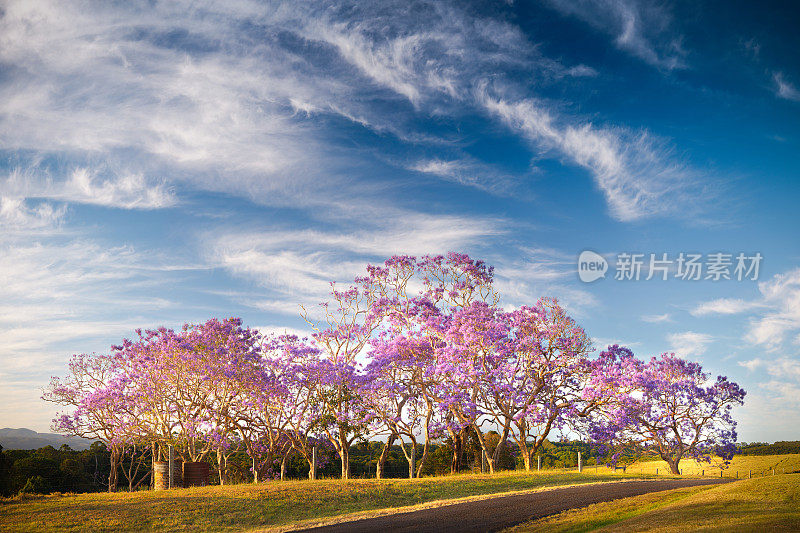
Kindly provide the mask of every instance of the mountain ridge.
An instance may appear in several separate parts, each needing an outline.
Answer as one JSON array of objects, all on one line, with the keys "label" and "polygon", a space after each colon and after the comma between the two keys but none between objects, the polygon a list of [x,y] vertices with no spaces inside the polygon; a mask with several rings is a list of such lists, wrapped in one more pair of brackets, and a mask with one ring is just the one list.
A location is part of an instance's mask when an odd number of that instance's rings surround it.
[{"label": "mountain ridge", "polygon": [[26,450],[38,449],[49,445],[58,448],[64,444],[75,450],[84,450],[89,448],[93,441],[77,437],[69,436],[53,433],[40,433],[27,428],[0,428],[0,445],[5,450],[11,450],[15,449]]}]

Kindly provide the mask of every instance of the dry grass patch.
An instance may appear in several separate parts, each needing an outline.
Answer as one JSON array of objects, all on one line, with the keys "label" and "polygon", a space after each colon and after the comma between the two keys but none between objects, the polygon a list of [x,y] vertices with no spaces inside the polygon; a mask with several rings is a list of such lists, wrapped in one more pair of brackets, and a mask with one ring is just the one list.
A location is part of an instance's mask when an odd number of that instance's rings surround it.
[{"label": "dry grass patch", "polygon": [[[727,469],[722,471],[723,476],[730,478],[736,477],[737,473],[740,479],[747,478],[751,470],[754,477],[759,477],[765,475],[771,475],[773,467],[776,474],[788,473],[800,471],[800,454],[786,454],[782,455],[750,456],[736,455]],[[690,460],[683,460],[679,463],[684,476],[699,476],[703,474],[707,477],[720,477],[720,469],[712,466],[707,463]],[[659,475],[669,473],[669,466],[663,461],[649,461],[634,464],[627,468],[628,473],[654,475],[658,469]]]}]

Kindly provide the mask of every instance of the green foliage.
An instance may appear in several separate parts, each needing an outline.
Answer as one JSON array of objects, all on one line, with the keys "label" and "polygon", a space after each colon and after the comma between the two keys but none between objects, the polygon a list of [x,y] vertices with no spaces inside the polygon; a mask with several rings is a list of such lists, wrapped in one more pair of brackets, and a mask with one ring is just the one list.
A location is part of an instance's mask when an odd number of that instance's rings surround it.
[{"label": "green foliage", "polygon": [[[109,470],[109,457],[105,447],[81,451],[75,451],[66,446],[55,449],[51,445],[37,450],[0,450],[0,495],[8,497],[18,493],[27,486],[27,493],[36,488],[36,492],[47,493],[54,491],[61,492],[93,492],[107,489],[106,482]],[[44,483],[35,482],[30,486],[31,480],[40,478]]]},{"label": "green foliage", "polygon": [[8,456],[8,454],[3,451],[3,448],[0,444],[0,495],[8,495],[11,490],[11,481],[10,477],[12,464]]},{"label": "green foliage", "polygon": [[744,455],[772,455],[795,454],[800,453],[800,441],[779,441],[772,444],[766,443],[743,443],[737,447],[737,453]]},{"label": "green foliage", "polygon": [[42,476],[37,475],[29,478],[20,490],[20,494],[47,494],[52,491],[50,485]]}]

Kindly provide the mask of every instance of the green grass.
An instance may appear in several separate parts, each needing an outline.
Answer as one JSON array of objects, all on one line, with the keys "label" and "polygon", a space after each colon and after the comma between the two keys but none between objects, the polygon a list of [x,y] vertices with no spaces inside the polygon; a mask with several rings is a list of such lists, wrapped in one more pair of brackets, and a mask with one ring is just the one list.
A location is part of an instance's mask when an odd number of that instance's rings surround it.
[{"label": "green grass", "polygon": [[178,489],[170,491],[103,494],[53,495],[24,500],[6,500],[0,503],[0,531],[136,531],[147,530],[170,531],[236,531],[285,525],[299,521],[395,507],[414,505],[435,501],[571,484],[618,480],[624,477],[600,470],[599,476],[585,470],[584,474],[548,472],[534,473],[514,472],[485,475],[472,474],[410,480],[382,480],[366,479],[343,482],[335,480],[272,482],[259,484]]},{"label": "green grass", "polygon": [[800,531],[800,474],[786,474],[742,480],[722,486],[685,488],[633,497],[594,505],[581,509],[568,511],[512,528],[513,533],[598,531],[609,532],[637,532],[641,531],[664,532],[702,531]]}]

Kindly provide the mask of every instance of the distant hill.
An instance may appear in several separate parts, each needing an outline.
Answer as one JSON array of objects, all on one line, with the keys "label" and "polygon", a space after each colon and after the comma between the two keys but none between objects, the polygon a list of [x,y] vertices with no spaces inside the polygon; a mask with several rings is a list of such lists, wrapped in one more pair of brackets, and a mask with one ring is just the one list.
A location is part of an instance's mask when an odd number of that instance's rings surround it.
[{"label": "distant hill", "polygon": [[738,452],[744,455],[771,455],[796,454],[800,453],[800,441],[778,441],[772,444],[766,443],[743,443],[738,446]]},{"label": "distant hill", "polygon": [[41,433],[25,428],[13,429],[15,428],[0,428],[0,444],[5,450],[17,449],[28,450],[41,448],[50,445],[57,449],[64,444],[75,450],[81,450],[88,449],[92,442],[86,439],[72,437],[51,433]]}]

